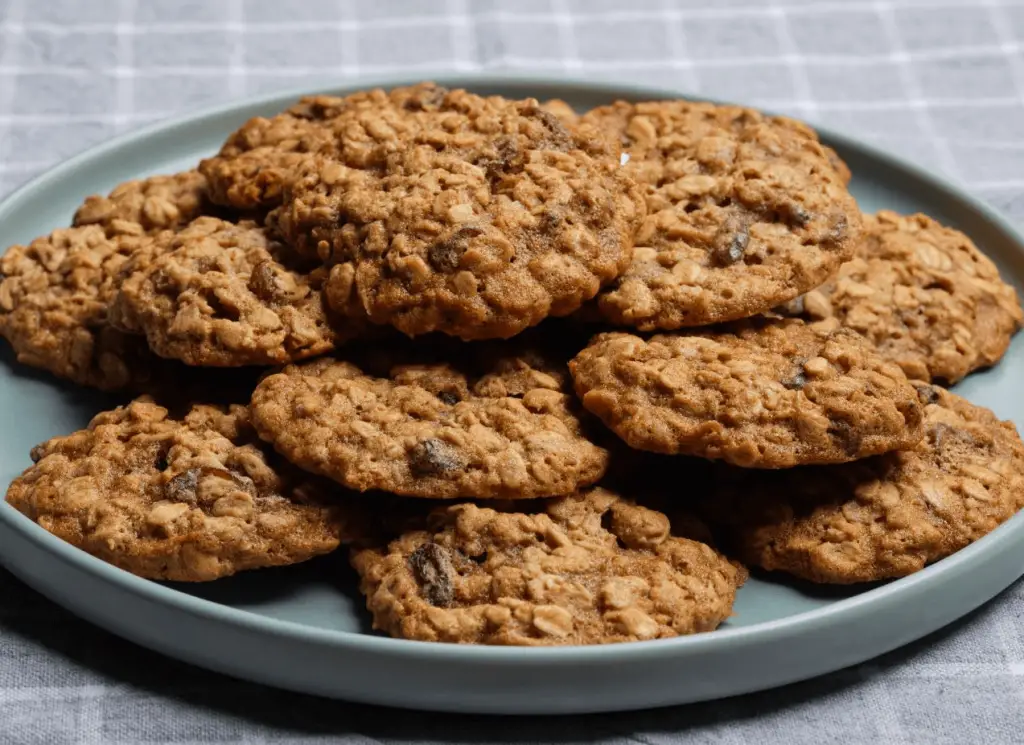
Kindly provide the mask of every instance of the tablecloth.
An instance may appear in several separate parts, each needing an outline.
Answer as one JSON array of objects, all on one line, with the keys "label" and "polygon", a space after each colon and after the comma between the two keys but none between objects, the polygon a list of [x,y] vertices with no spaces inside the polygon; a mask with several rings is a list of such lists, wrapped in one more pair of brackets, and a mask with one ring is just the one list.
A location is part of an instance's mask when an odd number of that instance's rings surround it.
[{"label": "tablecloth", "polygon": [[[559,73],[652,84],[770,107],[863,138],[948,174],[1022,225],[1024,213],[1024,3],[1010,0],[773,0],[583,0],[287,2],[280,0],[0,0],[0,195],[77,151],[132,128],[207,105],[311,82],[431,70]],[[1019,583],[966,619],[918,643],[858,667],[798,685],[729,700],[649,712],[582,717],[501,719],[399,712],[306,697],[239,682],[160,657],[79,621],[0,570],[0,743],[434,743],[763,743],[1007,743],[1024,741],[1024,584]]]}]

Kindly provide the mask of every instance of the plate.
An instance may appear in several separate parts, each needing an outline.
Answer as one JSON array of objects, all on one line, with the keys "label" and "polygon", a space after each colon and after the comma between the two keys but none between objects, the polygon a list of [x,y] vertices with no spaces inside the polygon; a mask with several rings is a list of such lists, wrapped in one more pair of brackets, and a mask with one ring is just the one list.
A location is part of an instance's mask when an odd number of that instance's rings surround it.
[{"label": "plate", "polygon": [[[66,545],[5,504],[0,505],[0,560],[16,576],[81,617],[144,646],[216,671],[288,689],[361,702],[445,711],[525,714],[593,712],[656,707],[734,695],[797,681],[861,662],[928,634],[986,602],[1024,573],[1024,513],[1017,516],[977,543],[909,578],[869,587],[827,588],[754,576],[739,593],[733,618],[716,632],[675,639],[605,646],[543,649],[477,647],[395,640],[374,635],[342,553],[292,568],[254,572],[200,586],[163,584],[137,578]],[[0,232],[6,244],[25,241],[67,223],[82,198],[130,178],[191,168],[202,156],[215,152],[226,135],[251,116],[275,114],[306,91],[294,91],[201,112],[121,137],[70,160],[20,189],[0,206]],[[1004,219],[956,187],[901,160],[825,130],[821,139],[836,148],[855,174],[851,188],[865,212],[887,207],[902,212],[922,211],[969,234],[1019,289],[1024,279],[1024,241]],[[29,447],[52,436],[77,430],[117,399],[59,384],[49,377],[17,366],[5,344],[0,366],[0,406],[7,416],[0,435],[0,479],[4,484],[30,464]],[[679,92],[560,80],[492,77],[441,79],[442,84],[513,97],[562,98],[581,109],[621,99],[680,97]],[[1014,382],[1024,376],[1024,342],[1019,335],[1000,366],[970,377],[955,390],[1006,418],[1024,422],[1024,394]],[[415,81],[369,80],[325,92],[342,94],[373,85],[390,87]]]}]

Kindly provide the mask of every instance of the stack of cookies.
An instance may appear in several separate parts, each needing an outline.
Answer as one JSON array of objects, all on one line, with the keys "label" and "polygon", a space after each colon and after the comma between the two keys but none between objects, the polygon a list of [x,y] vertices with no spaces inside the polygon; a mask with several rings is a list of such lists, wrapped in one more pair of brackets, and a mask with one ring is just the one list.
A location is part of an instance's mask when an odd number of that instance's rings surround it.
[{"label": "stack of cookies", "polygon": [[31,466],[10,486],[6,501],[51,533],[127,571],[153,579],[205,582],[248,569],[296,563],[346,547],[377,629],[396,637],[447,642],[538,645],[646,640],[712,630],[728,618],[748,570],[782,572],[815,582],[854,583],[904,576],[969,544],[1012,516],[1024,502],[1024,448],[1013,426],[941,387],[1000,360],[1023,317],[1016,294],[966,236],[921,215],[861,214],[849,192],[847,166],[803,124],[738,107],[681,101],[617,103],[579,115],[563,103],[484,97],[427,83],[389,91],[306,98],[278,116],[250,120],[194,171],[131,182],[83,202],[70,227],[8,250],[1,263],[0,330],[24,362],[81,385],[139,396],[77,432],[34,447]]}]

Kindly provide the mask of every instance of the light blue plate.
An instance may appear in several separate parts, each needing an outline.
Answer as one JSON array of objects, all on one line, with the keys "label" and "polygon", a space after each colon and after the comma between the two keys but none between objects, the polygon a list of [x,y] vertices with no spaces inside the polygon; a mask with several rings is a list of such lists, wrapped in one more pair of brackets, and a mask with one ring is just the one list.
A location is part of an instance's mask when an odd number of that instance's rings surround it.
[{"label": "light blue plate", "polygon": [[[719,631],[680,639],[596,647],[532,649],[470,647],[391,640],[370,634],[362,604],[340,554],[294,568],[256,572],[202,586],[163,585],[136,578],[62,543],[4,504],[0,508],[0,558],[8,569],[44,594],[84,618],[147,647],[211,669],[281,687],[333,697],[398,706],[466,712],[559,713],[636,709],[710,699],[781,685],[858,663],[926,635],[986,602],[1024,573],[1024,516],[1019,515],[981,541],[909,578],[870,588],[822,588],[752,578],[739,594],[735,617]],[[274,114],[307,90],[213,109],[124,136],[68,161],[18,191],[0,206],[0,234],[5,244],[25,241],[68,223],[75,208],[87,194],[106,191],[122,180],[193,167],[200,157],[215,152],[227,134],[251,116]],[[1024,276],[1024,245],[1020,236],[997,214],[955,187],[903,161],[837,135],[822,132],[856,174],[851,186],[863,210],[922,211],[969,234],[1019,289]],[[113,400],[17,367],[5,345],[0,371],[0,405],[6,417],[0,436],[0,480],[5,483],[30,464],[29,447],[50,437],[78,429]],[[465,78],[439,82],[512,97],[562,98],[581,109],[622,99],[678,97],[676,92],[547,79]],[[1022,422],[1024,398],[1015,382],[1024,375],[1024,342],[1018,337],[999,368],[969,377],[956,391],[1006,418]],[[374,80],[356,87],[400,85],[411,81]],[[356,86],[327,91],[344,95]]]}]

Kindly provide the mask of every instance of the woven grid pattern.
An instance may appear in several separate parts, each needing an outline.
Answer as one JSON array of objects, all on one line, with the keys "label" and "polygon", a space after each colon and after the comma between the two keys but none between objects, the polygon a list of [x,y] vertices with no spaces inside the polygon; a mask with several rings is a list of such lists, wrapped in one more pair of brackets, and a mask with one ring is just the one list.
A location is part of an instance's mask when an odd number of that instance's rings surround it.
[{"label": "woven grid pattern", "polygon": [[[278,89],[373,74],[415,75],[421,70],[558,72],[669,87],[762,105],[846,132],[947,173],[1024,225],[1024,0],[685,0],[484,0],[283,2],[279,0],[0,0],[0,197],[56,162],[129,128],[209,104]],[[796,686],[734,700],[656,712],[599,717],[509,721],[389,712],[296,696],[225,679],[142,651],[69,616],[0,570],[0,743],[275,742],[593,742],[840,743],[1006,743],[1024,740],[1024,584],[1019,583],[980,611],[929,639],[857,668]]]}]

